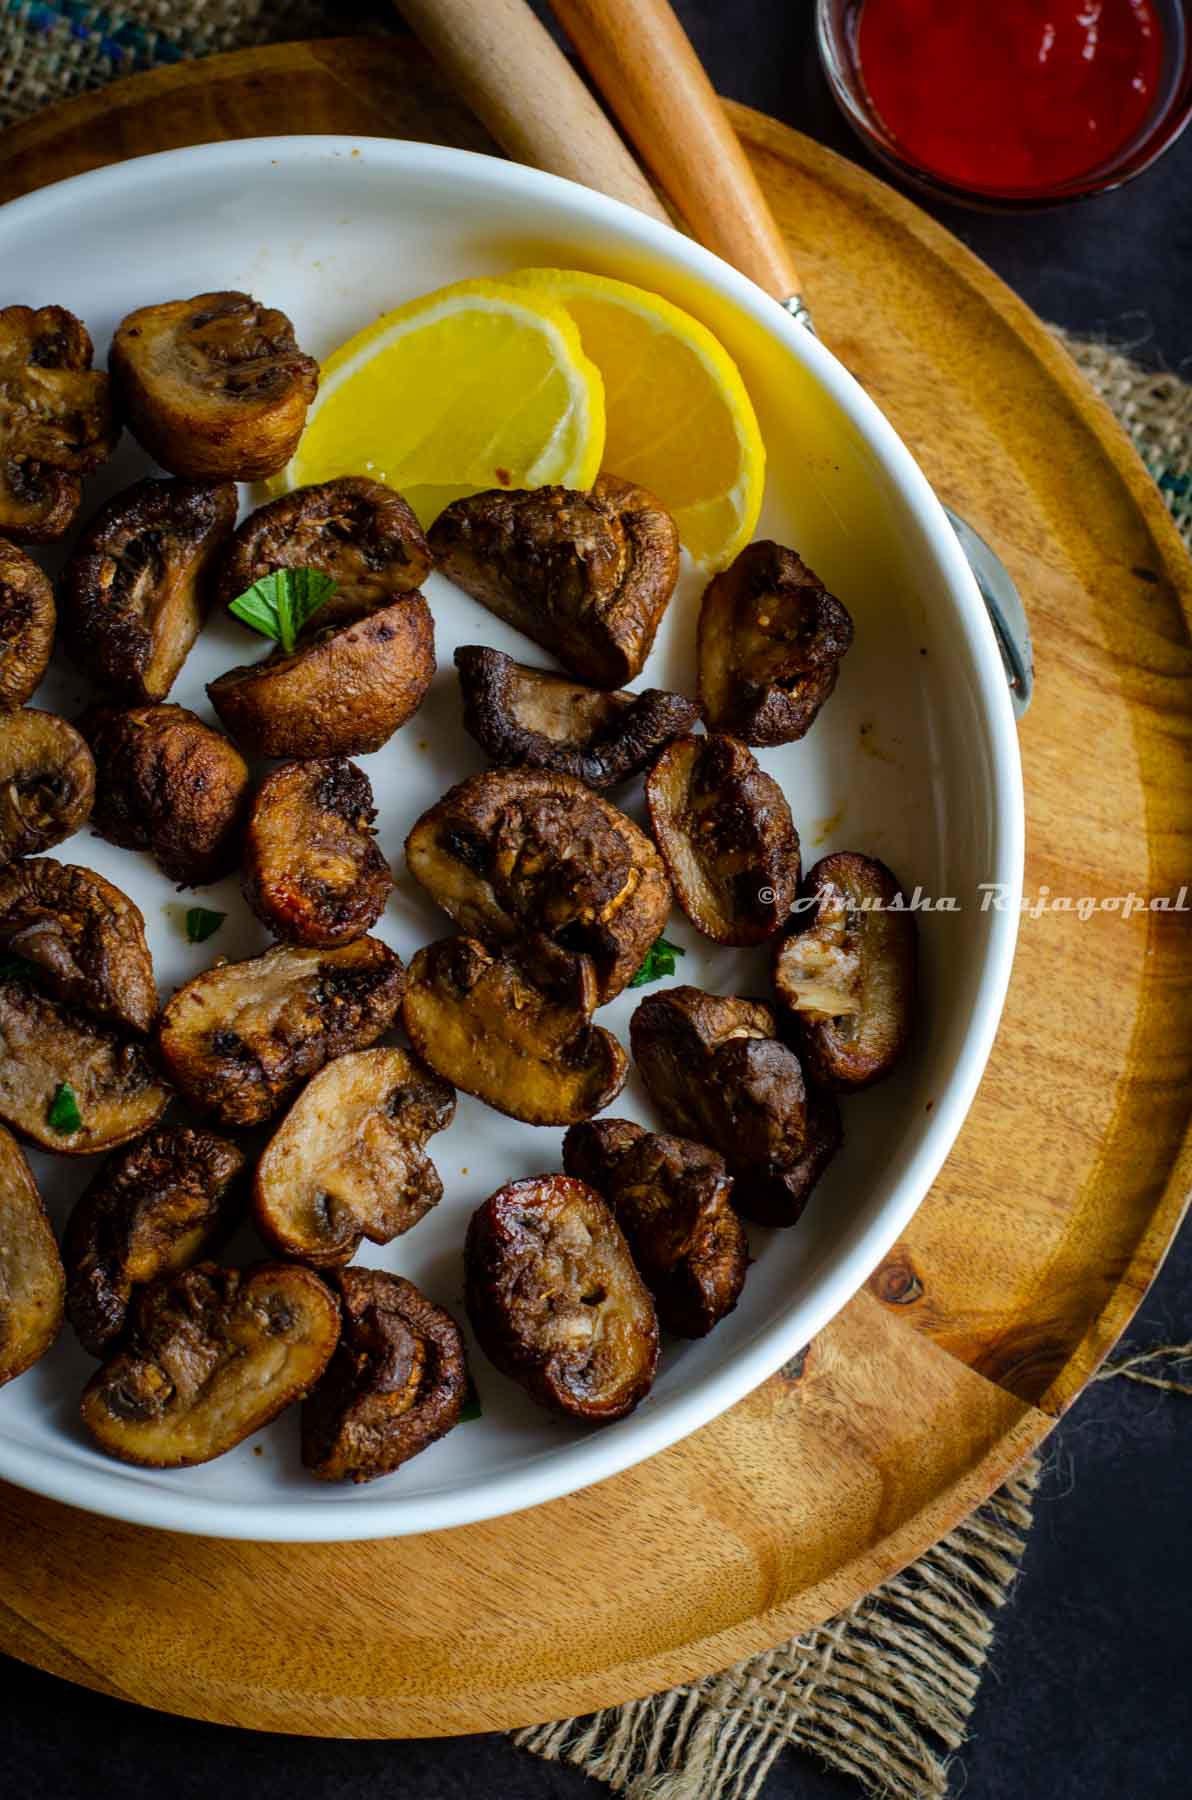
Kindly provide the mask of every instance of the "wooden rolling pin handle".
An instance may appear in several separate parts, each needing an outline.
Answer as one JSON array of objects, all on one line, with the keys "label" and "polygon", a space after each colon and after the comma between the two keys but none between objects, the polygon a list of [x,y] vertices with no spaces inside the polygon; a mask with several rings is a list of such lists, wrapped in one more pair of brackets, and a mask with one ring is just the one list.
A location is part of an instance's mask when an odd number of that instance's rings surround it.
[{"label": "wooden rolling pin handle", "polygon": [[400,12],[437,60],[497,143],[514,159],[566,177],[625,202],[668,224],[669,217],[635,160],[574,68],[523,0],[395,0]]}]

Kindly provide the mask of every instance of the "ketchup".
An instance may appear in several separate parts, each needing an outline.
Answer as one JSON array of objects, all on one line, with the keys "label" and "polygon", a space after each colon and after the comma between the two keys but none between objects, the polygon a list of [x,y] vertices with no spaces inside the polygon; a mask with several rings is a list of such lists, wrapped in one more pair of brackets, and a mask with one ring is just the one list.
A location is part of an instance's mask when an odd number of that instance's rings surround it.
[{"label": "ketchup", "polygon": [[1149,0],[862,0],[855,50],[870,102],[907,160],[955,185],[987,193],[1044,193],[1097,170],[1133,137],[1146,118],[1159,85],[1163,56],[1162,28]]}]

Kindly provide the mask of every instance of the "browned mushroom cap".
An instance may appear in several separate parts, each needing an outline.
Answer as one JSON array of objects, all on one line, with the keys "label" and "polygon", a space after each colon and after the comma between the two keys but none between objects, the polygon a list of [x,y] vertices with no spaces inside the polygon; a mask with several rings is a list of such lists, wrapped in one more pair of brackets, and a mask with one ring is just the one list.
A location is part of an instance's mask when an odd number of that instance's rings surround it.
[{"label": "browned mushroom cap", "polygon": [[63,1315],[64,1272],[54,1235],[26,1158],[12,1135],[0,1126],[0,1387],[25,1371],[47,1351],[58,1335]]},{"label": "browned mushroom cap", "polygon": [[793,1161],[758,1166],[735,1185],[733,1198],[737,1210],[758,1224],[784,1228],[798,1222],[813,1189],[843,1143],[843,1128],[839,1108],[832,1093],[806,1082],[804,1147]]},{"label": "browned mushroom cap", "polygon": [[595,974],[589,959],[560,953],[549,941],[495,955],[468,937],[439,941],[419,951],[411,963],[403,1019],[414,1048],[445,1080],[502,1112],[530,1124],[569,1124],[602,1110],[620,1092],[627,1075],[627,1058],[615,1036],[590,1022],[596,999]]},{"label": "browned mushroom cap", "polygon": [[60,1000],[132,1031],[148,1032],[158,1012],[158,998],[142,913],[125,894],[92,870],[47,859],[29,859],[16,862],[0,873],[0,947],[36,966],[40,986]]},{"label": "browned mushroom cap", "polygon": [[16,858],[47,850],[71,836],[90,817],[95,791],[95,764],[86,743],[77,731],[59,716],[33,708],[6,715],[0,725],[0,868]]},{"label": "browned mushroom cap", "polygon": [[719,1149],[734,1180],[733,1205],[750,1217],[772,1204],[775,1185],[787,1193],[784,1177],[797,1169],[807,1147],[807,1092],[798,1057],[776,1037],[777,1023],[772,1009],[756,1001],[708,994],[682,985],[644,1000],[634,1013],[630,1027],[632,1051],[648,1090],[673,1130]]},{"label": "browned mushroom cap", "polygon": [[[143,1043],[35,991],[27,981],[12,976],[0,978],[0,1120],[41,1148],[73,1156],[107,1151],[143,1134],[159,1119],[169,1101],[171,1092],[151,1065]],[[64,1087],[73,1096],[80,1120],[77,1129],[51,1123]]]},{"label": "browned mushroom cap", "polygon": [[188,1101],[227,1126],[248,1126],[266,1120],[302,1082],[334,1057],[369,1045],[394,1023],[401,1001],[405,977],[400,959],[382,942],[368,936],[342,948],[324,951],[277,945],[253,959],[214,966],[178,990],[162,1012],[158,1040],[164,1064]]},{"label": "browned mushroom cap", "polygon": [[277,473],[292,457],[318,386],[318,364],[298,349],[290,319],[241,292],[216,292],[138,309],[125,318],[115,332],[110,354],[110,367],[120,403],[132,431],[157,462],[174,474],[197,479],[253,481]]},{"label": "browned mushroom cap", "polygon": [[604,687],[619,687],[641,671],[675,586],[679,567],[679,539],[672,519],[652,493],[603,473],[588,494],[553,486],[529,490],[492,490],[450,503],[434,523],[428,536],[437,569],[500,617],[559,658],[575,675]]},{"label": "browned mushroom cap", "polygon": [[449,1126],[455,1110],[454,1091],[408,1051],[384,1047],[339,1057],[315,1076],[296,1101],[258,1162],[254,1185],[256,1220],[266,1242],[280,1253],[322,1268],[348,1262],[364,1239],[384,1245],[416,1224],[442,1197],[442,1182],[424,1147],[428,1138]]},{"label": "browned mushroom cap", "polygon": [[361,619],[328,631],[318,631],[290,655],[276,653],[253,665],[232,668],[207,687],[212,704],[232,735],[247,749],[263,756],[300,757],[366,754],[377,750],[418,710],[435,671],[433,620],[424,598],[415,591]]},{"label": "browned mushroom cap", "polygon": [[82,1394],[82,1423],[102,1450],[121,1460],[147,1467],[189,1467],[218,1457],[267,1424],[315,1385],[329,1362],[339,1337],[339,1312],[330,1290],[312,1271],[293,1265],[259,1264],[244,1270],[204,1263],[160,1279],[140,1291],[133,1305],[133,1330],[128,1344],[95,1372]]},{"label": "browned mushroom cap", "polygon": [[654,833],[682,908],[700,931],[720,944],[751,945],[763,941],[786,922],[797,895],[801,848],[788,804],[778,784],[760,769],[749,749],[732,737],[713,735],[682,738],[663,752],[647,779],[646,791]]},{"label": "browned mushroom cap", "polygon": [[676,1335],[693,1338],[704,1336],[735,1307],[742,1290],[749,1259],[748,1239],[731,1202],[732,1182],[718,1153],[685,1138],[649,1132],[626,1119],[602,1119],[574,1125],[566,1134],[563,1149],[564,1169],[603,1194],[624,1232],[637,1267],[654,1296],[661,1326]]},{"label": "browned mushroom cap", "polygon": [[853,627],[849,613],[794,552],[768,540],[746,547],[729,568],[713,578],[704,595],[699,626],[699,697],[710,728],[731,732],[752,745],[775,745],[798,740],[807,732],[836,683],[840,662],[852,643]]},{"label": "browned mushroom cap", "polygon": [[452,1317],[402,1277],[375,1269],[349,1268],[329,1277],[340,1296],[342,1324],[340,1341],[328,1369],[302,1408],[302,1462],[317,1478],[362,1483],[390,1473],[441,1438],[458,1423],[467,1392],[467,1368],[462,1336]]},{"label": "browned mushroom cap", "polygon": [[597,973],[597,1004],[604,1004],[628,984],[664,925],[671,905],[670,887],[654,845],[631,820],[572,776],[531,769],[499,769],[482,772],[457,785],[417,820],[405,843],[409,871],[465,932],[497,945],[540,935],[573,955],[591,957]]},{"label": "browned mushroom cap", "polygon": [[164,701],[198,635],[210,605],[212,558],[234,526],[238,501],[233,483],[145,479],[111,498],[84,530],[65,574],[63,620],[67,644],[73,658],[99,681],[132,701]]},{"label": "browned mushroom cap", "polygon": [[653,1301],[635,1267],[622,1231],[602,1197],[589,1186],[565,1175],[544,1175],[512,1182],[492,1195],[471,1217],[465,1246],[466,1306],[477,1339],[494,1364],[544,1406],[585,1422],[603,1423],[631,1413],[650,1390],[658,1361],[658,1325]]},{"label": "browned mushroom cap", "polygon": [[474,645],[459,647],[454,654],[464,701],[464,726],[496,764],[541,768],[576,777],[592,788],[603,789],[625,780],[647,767],[662,747],[694,726],[700,716],[698,707],[680,695],[652,688],[638,693],[600,690],[518,662],[494,649]]},{"label": "browned mushroom cap", "polygon": [[60,306],[35,309],[15,304],[0,310],[0,450],[7,461],[25,465],[40,464],[78,476],[96,469],[111,455],[118,432],[113,417],[108,375],[92,369],[93,343],[79,318]]},{"label": "browned mushroom cap", "polygon": [[219,598],[225,606],[249,589],[260,578],[279,569],[315,568],[336,580],[336,591],[318,612],[319,626],[360,617],[390,603],[398,595],[419,588],[431,569],[430,552],[416,517],[400,493],[376,480],[347,476],[286,493],[255,511],[239,526],[220,563]]},{"label": "browned mushroom cap", "polygon": [[233,1144],[210,1133],[182,1128],[161,1128],[107,1161],[74,1206],[64,1235],[63,1254],[67,1272],[67,1314],[81,1344],[91,1354],[102,1358],[123,1332],[135,1288],[189,1265],[232,1225],[237,1179],[244,1166],[244,1155]]},{"label": "browned mushroom cap", "polygon": [[326,948],[347,943],[367,932],[383,911],[393,881],[388,865],[375,844],[372,825],[375,814],[371,785],[361,769],[340,757],[286,763],[265,778],[252,805],[245,838],[242,884],[250,907],[277,937],[289,941]]},{"label": "browned mushroom cap", "polygon": [[906,1045],[913,1019],[916,958],[915,923],[893,874],[883,863],[854,852],[839,852],[824,858],[808,873],[802,894],[810,909],[796,920],[797,929],[776,946],[773,969],[775,988],[782,1003],[798,1016],[803,1059],[811,1076],[829,1087],[843,1091],[866,1086],[888,1073]]},{"label": "browned mushroom cap", "polygon": [[238,862],[243,824],[251,796],[251,782],[246,762],[230,741],[183,706],[169,703],[130,709],[93,706],[79,723],[96,759],[98,788],[92,824],[101,836],[120,847],[148,850],[168,878],[182,885],[201,886],[226,876]]},{"label": "browned mushroom cap", "polygon": [[13,542],[24,544],[42,544],[61,538],[72,524],[81,503],[82,483],[80,478],[42,463],[9,457],[0,442],[0,530]]},{"label": "browned mushroom cap", "polygon": [[23,706],[37,688],[46,669],[53,648],[56,612],[51,584],[36,563],[16,547],[0,538],[0,714]]}]

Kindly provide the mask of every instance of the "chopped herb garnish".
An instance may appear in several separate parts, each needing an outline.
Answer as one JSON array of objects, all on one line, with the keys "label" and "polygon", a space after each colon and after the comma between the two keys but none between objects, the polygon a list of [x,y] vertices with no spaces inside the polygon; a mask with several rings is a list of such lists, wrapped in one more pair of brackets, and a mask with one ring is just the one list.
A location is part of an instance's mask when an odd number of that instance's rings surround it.
[{"label": "chopped herb garnish", "polygon": [[189,942],[196,944],[204,942],[218,930],[227,917],[226,913],[199,907],[188,908],[185,918],[186,934]]},{"label": "chopped herb garnish", "polygon": [[685,955],[685,950],[660,936],[653,944],[641,966],[628,984],[630,988],[640,987],[675,972],[676,965],[675,957]]},{"label": "chopped herb garnish", "polygon": [[459,1417],[459,1422],[467,1422],[480,1418],[483,1412],[479,1396],[471,1376],[469,1374],[464,1404]]},{"label": "chopped herb garnish", "polygon": [[254,582],[250,588],[230,603],[229,610],[243,622],[264,635],[276,639],[287,654],[294,650],[298,636],[308,621],[329,600],[337,585],[333,578],[317,568],[278,569]]},{"label": "chopped herb garnish", "polygon": [[62,1083],[58,1087],[47,1111],[47,1122],[53,1130],[63,1135],[71,1135],[80,1129],[82,1122],[75,1093],[69,1083]]}]

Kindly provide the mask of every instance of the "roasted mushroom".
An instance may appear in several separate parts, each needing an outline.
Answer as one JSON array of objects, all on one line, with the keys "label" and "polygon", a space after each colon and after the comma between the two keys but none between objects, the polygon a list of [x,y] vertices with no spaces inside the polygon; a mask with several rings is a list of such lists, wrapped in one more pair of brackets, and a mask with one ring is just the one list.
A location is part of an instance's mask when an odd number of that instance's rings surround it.
[{"label": "roasted mushroom", "polygon": [[212,1134],[185,1128],[160,1128],[107,1161],[74,1206],[64,1235],[63,1256],[67,1272],[66,1312],[80,1342],[90,1354],[103,1358],[123,1333],[135,1289],[189,1265],[231,1228],[244,1156],[233,1144]]},{"label": "roasted mushroom", "polygon": [[744,549],[729,568],[713,578],[704,595],[699,624],[699,697],[710,729],[730,732],[751,745],[777,745],[803,738],[836,685],[840,662],[852,643],[853,625],[849,613],[794,552],[770,541],[759,541]]},{"label": "roasted mushroom", "polygon": [[646,791],[654,834],[681,906],[698,930],[719,943],[743,946],[762,942],[785,923],[797,896],[801,847],[790,809],[779,785],[760,769],[750,751],[733,737],[710,735],[681,738],[662,753],[646,781]]},{"label": "roasted mushroom", "polygon": [[430,552],[415,515],[400,493],[380,482],[356,476],[346,476],[284,494],[255,511],[239,526],[220,563],[219,596],[225,606],[244,593],[259,579],[278,569],[314,568],[335,579],[336,591],[318,612],[318,626],[358,618],[389,604],[399,595],[418,588],[431,570]]},{"label": "roasted mushroom", "polygon": [[298,349],[290,320],[280,311],[264,307],[245,293],[227,291],[144,307],[128,315],[117,328],[111,347],[110,366],[120,405],[134,435],[155,460],[174,475],[203,480],[260,480],[281,470],[293,455],[318,384],[318,363]]},{"label": "roasted mushroom", "polygon": [[845,1091],[867,1086],[888,1073],[904,1049],[913,1019],[916,957],[915,923],[892,872],[881,862],[856,853],[842,852],[824,857],[808,874],[801,894],[809,909],[795,920],[796,929],[776,946],[772,973],[780,1002],[798,1017],[801,1057],[810,1075],[829,1088]]},{"label": "roasted mushroom", "polygon": [[142,1033],[149,1031],[158,1012],[158,998],[142,913],[124,893],[92,870],[47,859],[25,859],[0,872],[0,949],[25,960],[37,970],[38,984],[56,998],[114,1024]]},{"label": "roasted mushroom", "polygon": [[734,1181],[733,1201],[739,1212],[775,1223],[793,1223],[832,1150],[814,1160],[814,1175],[802,1160],[808,1147],[807,1092],[798,1057],[778,1039],[774,1011],[760,1002],[705,993],[693,987],[681,986],[645,999],[636,1010],[630,1024],[632,1052],[647,1088],[671,1129],[719,1150]]},{"label": "roasted mushroom", "polygon": [[0,1387],[25,1371],[47,1351],[58,1335],[63,1315],[64,1272],[52,1228],[26,1158],[12,1135],[0,1126]]},{"label": "roasted mushroom", "polygon": [[462,1336],[452,1317],[401,1276],[369,1268],[348,1268],[329,1277],[340,1297],[342,1326],[338,1347],[321,1381],[304,1402],[302,1412],[302,1462],[319,1479],[360,1483],[388,1475],[445,1435],[458,1423],[467,1393],[467,1368]]},{"label": "roasted mushroom", "polygon": [[575,777],[596,790],[610,787],[645,769],[664,745],[691,729],[699,719],[699,707],[680,695],[653,688],[639,693],[600,690],[521,663],[497,650],[474,645],[459,647],[454,654],[464,701],[464,726],[496,764],[539,768]]},{"label": "roasted mushroom", "polygon": [[37,688],[48,664],[54,641],[56,611],[51,584],[35,562],[15,546],[0,537],[0,715],[23,706]]},{"label": "roasted mushroom", "polygon": [[433,619],[423,597],[415,591],[365,617],[329,630],[317,629],[289,655],[278,652],[255,664],[232,668],[207,686],[211,703],[231,734],[247,749],[260,755],[281,757],[348,756],[376,751],[411,717],[421,703],[435,671]]},{"label": "roasted mushroom", "polygon": [[212,559],[234,526],[238,503],[235,484],[147,478],[111,498],[85,529],[65,572],[63,622],[67,645],[73,658],[97,680],[133,702],[155,702],[166,697],[202,627],[212,596]]},{"label": "roasted mushroom", "polygon": [[131,709],[96,706],[86,713],[79,724],[95,755],[98,786],[92,823],[100,836],[121,847],[147,850],[170,879],[182,886],[204,886],[230,873],[239,859],[243,825],[251,796],[251,780],[244,759],[228,739],[181,705],[167,703]]},{"label": "roasted mushroom", "polygon": [[400,959],[383,942],[369,936],[339,949],[325,951],[277,945],[253,959],[214,966],[178,990],[163,1011],[157,1039],[165,1066],[189,1103],[228,1126],[256,1125],[269,1117],[303,1081],[334,1057],[370,1045],[395,1022],[405,979]]},{"label": "roasted mushroom", "polygon": [[127,1345],[96,1371],[82,1394],[82,1422],[100,1448],[123,1461],[149,1467],[190,1467],[222,1455],[305,1395],[322,1376],[338,1341],[340,1322],[335,1298],[316,1273],[294,1265],[259,1264],[243,1270],[203,1263],[157,1280],[137,1293],[132,1309],[132,1331]]},{"label": "roasted mushroom", "polygon": [[86,742],[73,727],[57,715],[36,709],[23,709],[0,718],[0,868],[15,859],[49,849],[74,834],[91,814],[95,790],[95,764]]},{"label": "roasted mushroom", "polygon": [[653,1301],[636,1268],[621,1230],[608,1206],[593,1188],[566,1175],[544,1175],[512,1182],[492,1195],[471,1217],[465,1247],[466,1307],[478,1341],[494,1364],[544,1406],[587,1423],[600,1423],[622,1418],[637,1406],[652,1386],[658,1358],[658,1324]]},{"label": "roasted mushroom", "polygon": [[363,1240],[383,1245],[412,1228],[442,1198],[442,1182],[424,1147],[428,1138],[449,1126],[455,1110],[454,1091],[407,1050],[382,1047],[338,1057],[314,1077],[295,1102],[258,1162],[254,1184],[255,1217],[264,1239],[280,1254],[323,1268],[349,1262]]},{"label": "roasted mushroom", "polygon": [[83,324],[65,308],[13,305],[0,309],[0,533],[23,542],[43,542],[62,535],[72,520],[80,499],[79,476],[99,467],[111,454],[119,430],[113,420],[108,375],[92,369],[93,344]]},{"label": "roasted mushroom", "polygon": [[679,542],[673,520],[652,493],[604,473],[587,493],[552,487],[527,490],[494,489],[450,503],[431,526],[429,541],[437,570],[562,661],[576,676],[604,687],[619,687],[640,673],[675,587],[679,566]]},{"label": "roasted mushroom", "polygon": [[384,909],[392,883],[389,867],[376,845],[372,828],[375,811],[370,783],[361,768],[339,757],[286,763],[266,777],[253,801],[245,837],[242,883],[250,907],[275,935],[283,940],[320,947],[340,946],[366,933]]},{"label": "roasted mushroom", "polygon": [[109,1150],[143,1134],[158,1120],[170,1100],[170,1091],[150,1063],[143,1043],[36,991],[28,981],[13,975],[0,977],[0,1120],[41,1148],[75,1156]]},{"label": "roasted mushroom", "polygon": [[625,1235],[637,1268],[654,1296],[661,1327],[679,1336],[698,1339],[737,1306],[749,1261],[748,1239],[731,1202],[732,1185],[721,1156],[703,1145],[681,1137],[651,1133],[629,1120],[604,1118],[571,1126],[563,1142],[564,1171],[594,1188],[605,1198]]},{"label": "roasted mushroom", "polygon": [[590,957],[597,972],[597,1004],[610,1000],[629,983],[666,921],[672,896],[660,859],[648,837],[626,816],[571,776],[530,769],[494,769],[472,776],[457,785],[418,819],[405,842],[409,871],[465,932],[494,945],[543,938],[574,955]]},{"label": "roasted mushroom", "polygon": [[533,1124],[567,1125],[601,1111],[620,1092],[627,1075],[627,1058],[615,1036],[590,1022],[596,999],[595,975],[590,959],[566,955],[546,941],[531,948],[513,947],[498,956],[468,937],[439,941],[419,951],[411,963],[403,1012],[406,1029],[417,1053],[448,1082],[511,1117]]}]

